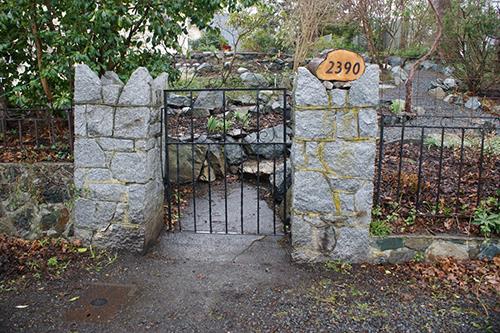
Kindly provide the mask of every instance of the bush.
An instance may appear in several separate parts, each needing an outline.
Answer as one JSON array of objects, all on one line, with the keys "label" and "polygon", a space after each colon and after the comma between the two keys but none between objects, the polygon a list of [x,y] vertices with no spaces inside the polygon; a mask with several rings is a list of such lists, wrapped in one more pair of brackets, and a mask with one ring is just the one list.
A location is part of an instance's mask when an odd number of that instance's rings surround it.
[{"label": "bush", "polygon": [[496,10],[488,0],[453,0],[444,21],[444,30],[442,44],[442,49],[446,51],[447,60],[455,66],[455,76],[466,83],[469,90],[474,94],[486,89],[498,80],[499,71],[497,54],[499,46],[497,38],[500,34],[500,19]]},{"label": "bush", "polygon": [[219,30],[215,29],[206,29],[200,38],[192,42],[191,49],[195,51],[211,51],[213,52],[221,50],[224,45],[228,45],[228,41],[221,35]]}]

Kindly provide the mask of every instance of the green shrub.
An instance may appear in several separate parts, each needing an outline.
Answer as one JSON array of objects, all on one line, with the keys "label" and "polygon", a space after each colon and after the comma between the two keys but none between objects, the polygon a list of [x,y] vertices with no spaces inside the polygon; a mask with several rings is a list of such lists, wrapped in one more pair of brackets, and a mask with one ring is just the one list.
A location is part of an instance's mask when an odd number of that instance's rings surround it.
[{"label": "green shrub", "polygon": [[498,80],[499,71],[498,60],[498,45],[494,39],[500,35],[500,17],[495,8],[489,0],[467,0],[463,1],[453,0],[444,20],[444,29],[442,43],[442,48],[446,54],[447,60],[452,63],[455,68],[454,76],[463,81],[471,92],[475,94],[488,88]]},{"label": "green shrub", "polygon": [[479,206],[474,213],[473,219],[472,223],[479,226],[481,234],[488,236],[494,233],[500,233],[500,200],[495,197],[488,197],[487,199],[483,200]]},{"label": "green shrub", "polygon": [[421,57],[427,52],[429,48],[425,46],[412,46],[404,49],[398,50],[394,53],[394,54],[404,58],[417,59]]},{"label": "green shrub", "polygon": [[192,42],[191,46],[192,50],[197,51],[211,51],[213,52],[221,50],[223,45],[227,45],[228,41],[221,35],[219,30],[215,29],[206,29],[200,38]]}]

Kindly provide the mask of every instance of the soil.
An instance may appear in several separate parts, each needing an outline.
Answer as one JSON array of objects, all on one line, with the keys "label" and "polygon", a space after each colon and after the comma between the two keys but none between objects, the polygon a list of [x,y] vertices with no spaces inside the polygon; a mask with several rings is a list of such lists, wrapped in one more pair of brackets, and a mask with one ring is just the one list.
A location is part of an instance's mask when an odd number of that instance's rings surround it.
[{"label": "soil", "polygon": [[[380,186],[380,205],[384,218],[397,212],[397,218],[391,222],[394,233],[437,233],[479,235],[479,227],[471,223],[471,218],[477,205],[478,190],[480,182],[480,198],[494,197],[498,195],[500,180],[500,156],[493,153],[484,153],[481,178],[479,178],[479,156],[477,147],[464,149],[463,156],[463,163],[460,165],[460,149],[450,148],[443,148],[442,155],[442,162],[441,181],[438,180],[441,149],[429,146],[423,146],[418,214],[413,222],[407,218],[412,214],[411,209],[415,208],[418,189],[418,174],[420,155],[420,144],[407,142],[403,144],[401,160],[400,156],[400,143],[390,143],[385,146],[382,162],[382,170]],[[398,196],[398,181],[399,171],[400,175],[399,194]],[[401,171],[399,168],[400,160],[402,161]]]}]

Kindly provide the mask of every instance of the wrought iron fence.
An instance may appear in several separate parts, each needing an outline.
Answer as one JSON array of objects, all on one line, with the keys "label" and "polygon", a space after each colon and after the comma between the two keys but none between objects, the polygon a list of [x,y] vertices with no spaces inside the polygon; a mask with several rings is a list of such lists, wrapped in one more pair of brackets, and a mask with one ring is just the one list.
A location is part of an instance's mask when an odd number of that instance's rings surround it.
[{"label": "wrought iron fence", "polygon": [[437,116],[409,117],[393,115],[381,115],[380,120],[380,137],[378,145],[374,198],[375,208],[383,210],[379,215],[388,216],[397,211],[403,219],[415,219],[415,217],[469,219],[482,200],[489,197],[498,197],[500,186],[500,118],[494,117],[471,118],[467,117],[447,117]]},{"label": "wrought iron fence", "polygon": [[[281,234],[286,231],[287,205],[286,190],[292,181],[287,172],[287,160],[291,132],[288,128],[287,114],[290,110],[286,88],[217,88],[213,89],[170,89],[165,91],[165,105],[162,121],[166,129],[164,135],[164,180],[166,188],[167,222],[174,229],[202,233],[247,234]],[[264,92],[271,93],[277,104],[275,112],[263,110],[271,104],[262,100]],[[196,105],[203,94],[209,94],[212,102],[217,105],[207,106]]]},{"label": "wrought iron fence", "polygon": [[[60,110],[38,109],[4,109],[0,110],[0,147],[3,162],[16,161],[21,161],[27,158],[35,160],[46,160],[47,157],[51,160],[68,160],[72,158],[73,148],[73,110],[69,108]],[[34,153],[27,157],[24,153],[29,152]],[[43,152],[46,152],[44,156],[39,155]],[[13,155],[12,159],[8,157]]]}]

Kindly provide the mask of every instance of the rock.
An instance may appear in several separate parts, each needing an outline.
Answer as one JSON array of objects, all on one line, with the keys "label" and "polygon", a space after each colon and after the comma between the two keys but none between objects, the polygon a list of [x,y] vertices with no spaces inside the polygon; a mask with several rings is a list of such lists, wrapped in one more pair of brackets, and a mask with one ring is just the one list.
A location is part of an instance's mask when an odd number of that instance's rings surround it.
[{"label": "rock", "polygon": [[365,72],[359,79],[352,82],[349,97],[350,105],[357,106],[378,105],[379,101],[379,66],[374,64],[367,66]]},{"label": "rock", "polygon": [[252,87],[267,87],[268,83],[264,76],[260,74],[256,73],[249,72],[245,72],[240,75],[240,78],[243,82],[245,86]]},{"label": "rock", "polygon": [[448,66],[443,68],[442,67],[441,71],[444,75],[449,76],[451,76],[454,72],[454,68],[450,66]]},{"label": "rock", "polygon": [[383,237],[385,238],[380,238],[376,239],[376,243],[378,248],[382,251],[398,249],[403,248],[403,239],[398,237]]},{"label": "rock", "polygon": [[153,104],[158,105],[163,105],[164,101],[164,91],[169,88],[168,87],[168,81],[169,77],[167,72],[162,72],[153,80],[151,84],[153,97]]},{"label": "rock", "polygon": [[256,95],[243,94],[239,94],[237,95],[229,98],[231,102],[237,105],[255,105],[257,100]]},{"label": "rock", "polygon": [[335,106],[340,107],[345,106],[346,102],[347,94],[347,90],[341,89],[334,89],[329,92],[331,97],[331,99],[333,106]]},{"label": "rock", "polygon": [[457,95],[451,94],[447,95],[443,100],[444,102],[452,104],[453,103],[457,100]]},{"label": "rock", "polygon": [[215,169],[210,166],[209,168],[207,161],[206,160],[203,164],[203,165],[199,178],[200,181],[207,182],[213,182],[217,179],[216,174],[214,170]]},{"label": "rock", "polygon": [[448,78],[443,81],[444,86],[448,89],[454,89],[457,85],[456,80],[452,78]]},{"label": "rock", "polygon": [[430,95],[436,98],[440,99],[444,99],[446,96],[446,94],[442,87],[435,87],[437,88],[433,88],[428,91],[429,95]]},{"label": "rock", "polygon": [[469,109],[476,110],[480,108],[481,107],[481,103],[478,98],[479,97],[470,97],[465,104],[465,107]]},{"label": "rock", "polygon": [[232,144],[228,144],[224,145],[224,154],[228,164],[233,165],[238,165],[245,161],[247,157],[243,148],[241,144],[235,144],[239,142],[229,137],[226,138],[226,141]]},{"label": "rock", "polygon": [[246,161],[243,165],[243,172],[247,174],[266,176],[273,174],[273,161],[269,160],[259,160],[261,161],[253,160],[248,160],[250,161]]},{"label": "rock", "polygon": [[271,105],[271,111],[275,113],[281,113],[283,110],[283,103],[278,101],[274,101]]},{"label": "rock", "polygon": [[276,166],[276,175],[272,174],[269,180],[274,190],[274,197],[278,202],[282,201],[285,194],[292,184],[292,167],[288,159],[286,162],[286,184],[285,181],[285,175],[283,162]]},{"label": "rock", "polygon": [[396,86],[400,85],[402,83],[406,82],[407,78],[408,80],[408,75],[404,69],[403,70],[400,66],[396,66],[391,69],[391,74],[394,80]]},{"label": "rock", "polygon": [[[284,149],[283,144],[285,140],[283,133],[284,128],[282,124],[271,128],[262,129],[259,133],[259,144],[254,144],[257,143],[257,133],[253,133],[245,137],[244,140],[245,143],[249,144],[248,148],[250,152],[255,155],[260,155],[267,159],[271,159],[283,156],[284,152],[283,151]],[[287,134],[286,139],[288,143],[289,137],[291,133],[291,129],[287,129]],[[270,143],[268,144],[261,144],[263,143]]]},{"label": "rock", "polygon": [[450,241],[440,240],[436,240],[428,247],[425,253],[426,258],[432,261],[436,260],[440,258],[452,257],[456,259],[463,260],[469,259],[468,250],[466,245],[454,243]]},{"label": "rock", "polygon": [[436,64],[431,61],[427,60],[426,60],[421,63],[421,67],[426,70],[429,70],[433,68]]},{"label": "rock", "polygon": [[238,75],[239,74],[242,74],[249,71],[248,69],[243,67],[239,67],[237,70]]},{"label": "rock", "polygon": [[[207,145],[182,145],[169,144],[169,154],[168,158],[169,162],[169,175],[170,182],[175,183],[179,182],[181,184],[193,182],[193,175],[195,180],[199,177],[206,158]],[[177,181],[177,170],[179,173],[179,178]],[[193,158],[193,153],[192,149],[194,149],[194,161]],[[177,166],[177,158],[179,162]]]},{"label": "rock", "polygon": [[151,101],[151,84],[153,80],[147,69],[143,67],[139,67],[132,73],[127,83],[123,89],[119,99],[119,105],[134,106],[143,106],[150,105]]},{"label": "rock", "polygon": [[401,57],[397,56],[390,56],[387,58],[387,62],[390,66],[394,67],[397,66],[401,66],[403,63],[403,59]]},{"label": "rock", "polygon": [[328,105],[328,98],[325,86],[305,67],[299,67],[295,79],[293,95],[294,97],[294,102],[296,106],[324,106]]},{"label": "rock", "polygon": [[75,167],[96,168],[102,168],[106,167],[106,157],[102,149],[94,139],[87,139],[81,138],[75,142],[74,152],[75,158]]},{"label": "rock", "polygon": [[480,252],[478,256],[478,258],[482,260],[482,259],[493,260],[496,256],[500,255],[500,248],[499,244],[490,243],[486,243],[481,246]]},{"label": "rock", "polygon": [[184,96],[178,95],[172,93],[168,93],[167,98],[167,105],[169,106],[181,108],[182,107],[189,107],[190,105],[190,99],[188,96]]},{"label": "rock", "polygon": [[332,82],[328,81],[323,81],[323,84],[327,90],[329,90],[333,89],[334,85]]},{"label": "rock", "polygon": [[144,138],[148,135],[150,116],[150,109],[146,107],[118,107],[115,113],[114,130],[114,135],[118,137],[129,138]]},{"label": "rock", "polygon": [[104,75],[101,77],[102,87],[102,94],[104,103],[107,104],[113,105],[117,103],[121,92],[124,85],[120,79],[117,74],[111,71],[106,71]]},{"label": "rock", "polygon": [[223,68],[225,69],[229,69],[231,65],[231,62],[230,61],[226,61],[225,63],[224,61]]},{"label": "rock", "polygon": [[83,64],[77,64],[75,67],[75,86],[74,101],[76,104],[91,103],[98,103],[102,101],[102,97],[101,93],[102,83],[97,74],[90,69],[87,65]]},{"label": "rock", "polygon": [[197,66],[196,71],[199,73],[208,73],[212,71],[213,71],[213,66],[211,64],[207,63],[202,63],[201,65]]},{"label": "rock", "polygon": [[396,87],[395,85],[389,84],[380,84],[379,87],[381,89],[395,89]]},{"label": "rock", "polygon": [[421,116],[425,115],[426,111],[425,108],[424,108],[420,106],[417,106],[412,108],[414,113],[415,113],[419,116]]},{"label": "rock", "polygon": [[428,238],[410,237],[412,238],[409,238],[405,239],[404,244],[406,248],[412,249],[416,251],[425,251],[432,242],[432,240]]},{"label": "rock", "polygon": [[98,105],[88,105],[86,110],[87,128],[87,132],[89,137],[93,137],[110,136],[112,135],[113,126],[114,108],[110,106]]},{"label": "rock", "polygon": [[202,91],[198,96],[195,101],[193,107],[195,109],[203,109],[210,110],[219,109],[223,107],[223,91]]},{"label": "rock", "polygon": [[335,81],[334,83],[333,81],[334,88],[345,89],[349,89],[352,85],[351,81],[347,82]]}]

